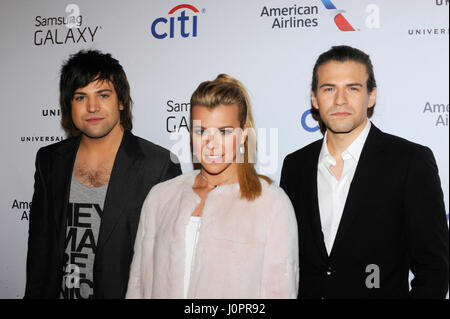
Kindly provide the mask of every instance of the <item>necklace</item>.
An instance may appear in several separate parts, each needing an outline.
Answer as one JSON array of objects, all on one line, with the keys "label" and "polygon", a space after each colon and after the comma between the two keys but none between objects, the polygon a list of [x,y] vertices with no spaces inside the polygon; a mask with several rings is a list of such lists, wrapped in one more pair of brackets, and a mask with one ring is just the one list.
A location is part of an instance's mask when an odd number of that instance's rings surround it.
[{"label": "necklace", "polygon": [[216,188],[221,185],[222,185],[233,178],[235,176],[232,176],[223,181],[221,184],[213,184],[205,177],[207,176],[204,176],[202,171],[200,171],[200,175],[207,183],[215,188]]}]

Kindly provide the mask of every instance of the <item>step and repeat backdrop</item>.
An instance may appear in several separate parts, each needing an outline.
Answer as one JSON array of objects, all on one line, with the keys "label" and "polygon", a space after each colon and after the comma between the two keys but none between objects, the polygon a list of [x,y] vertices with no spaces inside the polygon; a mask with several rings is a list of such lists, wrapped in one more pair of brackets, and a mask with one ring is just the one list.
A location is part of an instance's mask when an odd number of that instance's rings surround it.
[{"label": "step and repeat backdrop", "polygon": [[92,48],[111,53],[123,66],[128,76],[133,100],[134,133],[176,152],[183,161],[182,168],[185,173],[191,169],[188,141],[183,140],[182,133],[188,130],[190,96],[200,82],[214,78],[220,73],[227,73],[243,82],[248,89],[252,102],[258,137],[258,170],[274,179],[278,184],[283,158],[289,153],[323,137],[310,113],[310,84],[313,66],[318,55],[334,45],[346,44],[362,49],[372,57],[378,86],[378,97],[372,122],[383,130],[430,147],[436,156],[448,213],[449,167],[449,0],[392,1],[384,0],[199,0],[192,1],[142,0],[68,0],[1,0],[0,7],[1,78],[0,135],[2,153],[0,171],[0,298],[21,298],[24,292],[29,213],[33,191],[34,160],[38,148],[66,139],[61,127],[58,99],[59,70],[64,59],[81,49]]}]

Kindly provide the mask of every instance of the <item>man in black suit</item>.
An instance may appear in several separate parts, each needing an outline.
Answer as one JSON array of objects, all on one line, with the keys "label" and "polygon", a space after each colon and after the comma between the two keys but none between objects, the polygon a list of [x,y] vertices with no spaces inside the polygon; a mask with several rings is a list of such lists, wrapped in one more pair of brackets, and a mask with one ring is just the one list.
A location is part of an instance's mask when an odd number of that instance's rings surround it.
[{"label": "man in black suit", "polygon": [[[281,186],[289,196],[296,211],[299,233],[300,275],[299,298],[443,298],[447,293],[449,266],[448,261],[449,241],[445,210],[438,171],[432,151],[428,148],[380,131],[368,119],[375,104],[377,90],[372,64],[368,55],[357,49],[346,46],[337,46],[322,54],[318,59],[313,70],[312,91],[312,109],[320,122],[325,137],[287,156],[284,161],[281,179]],[[408,281],[409,269],[414,275],[410,291]]]},{"label": "man in black suit", "polygon": [[60,101],[62,113],[62,125],[70,137],[61,142],[41,148],[37,153],[34,192],[30,215],[25,298],[123,298],[126,292],[133,249],[142,204],[153,185],[181,174],[180,166],[175,156],[163,148],[132,134],[131,107],[132,103],[128,81],[122,67],[117,60],[98,51],[91,50],[79,52],[66,61],[61,70],[60,87]]}]

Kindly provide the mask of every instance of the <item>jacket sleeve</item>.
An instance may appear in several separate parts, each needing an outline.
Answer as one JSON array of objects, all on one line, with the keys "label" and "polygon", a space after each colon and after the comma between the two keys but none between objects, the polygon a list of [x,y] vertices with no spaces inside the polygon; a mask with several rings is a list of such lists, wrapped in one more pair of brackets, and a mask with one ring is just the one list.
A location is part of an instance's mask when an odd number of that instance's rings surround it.
[{"label": "jacket sleeve", "polygon": [[281,172],[280,183],[280,187],[287,193],[285,194],[289,194],[288,189],[288,173],[289,159],[289,155],[285,157],[282,168]]},{"label": "jacket sleeve", "polygon": [[134,254],[130,269],[128,286],[125,298],[128,299],[134,299],[151,298],[151,290],[153,278],[153,256],[155,232],[155,223],[156,203],[157,199],[153,195],[157,187],[153,187],[143,204],[134,246]]},{"label": "jacket sleeve", "polygon": [[299,281],[299,264],[297,223],[293,207],[285,193],[280,188],[279,193],[279,198],[271,208],[270,217],[265,249],[262,275],[261,294],[261,298],[277,299],[281,298],[286,299],[293,299],[297,298]]},{"label": "jacket sleeve", "polygon": [[182,173],[178,158],[172,153],[170,153],[170,155],[162,172],[159,182],[163,182],[167,180],[171,179],[179,175]]},{"label": "jacket sleeve", "polygon": [[414,275],[411,285],[410,298],[444,298],[448,289],[449,271],[449,235],[441,186],[436,163],[433,154],[429,148],[422,147],[412,155],[409,165],[405,188],[404,202],[406,218],[408,247],[411,260],[410,268]]},{"label": "jacket sleeve", "polygon": [[41,158],[41,151],[37,152],[35,164],[34,191],[30,212],[28,246],[26,264],[26,276],[25,299],[34,298],[43,298],[44,288],[46,281],[49,258],[49,244],[48,240],[49,224],[49,217],[47,203],[48,194],[44,178],[45,175],[42,170],[43,162]]}]

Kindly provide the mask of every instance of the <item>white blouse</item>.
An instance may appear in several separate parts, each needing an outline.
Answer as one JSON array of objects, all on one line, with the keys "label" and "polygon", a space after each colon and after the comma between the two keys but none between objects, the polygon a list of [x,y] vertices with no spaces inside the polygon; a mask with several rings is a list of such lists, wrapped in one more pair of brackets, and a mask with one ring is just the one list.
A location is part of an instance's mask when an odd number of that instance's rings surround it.
[{"label": "white blouse", "polygon": [[184,284],[184,297],[186,300],[188,291],[191,274],[191,270],[193,265],[193,261],[195,257],[195,252],[198,240],[200,227],[201,223],[201,217],[197,216],[191,216],[189,222],[186,227],[185,236],[185,261]]}]

